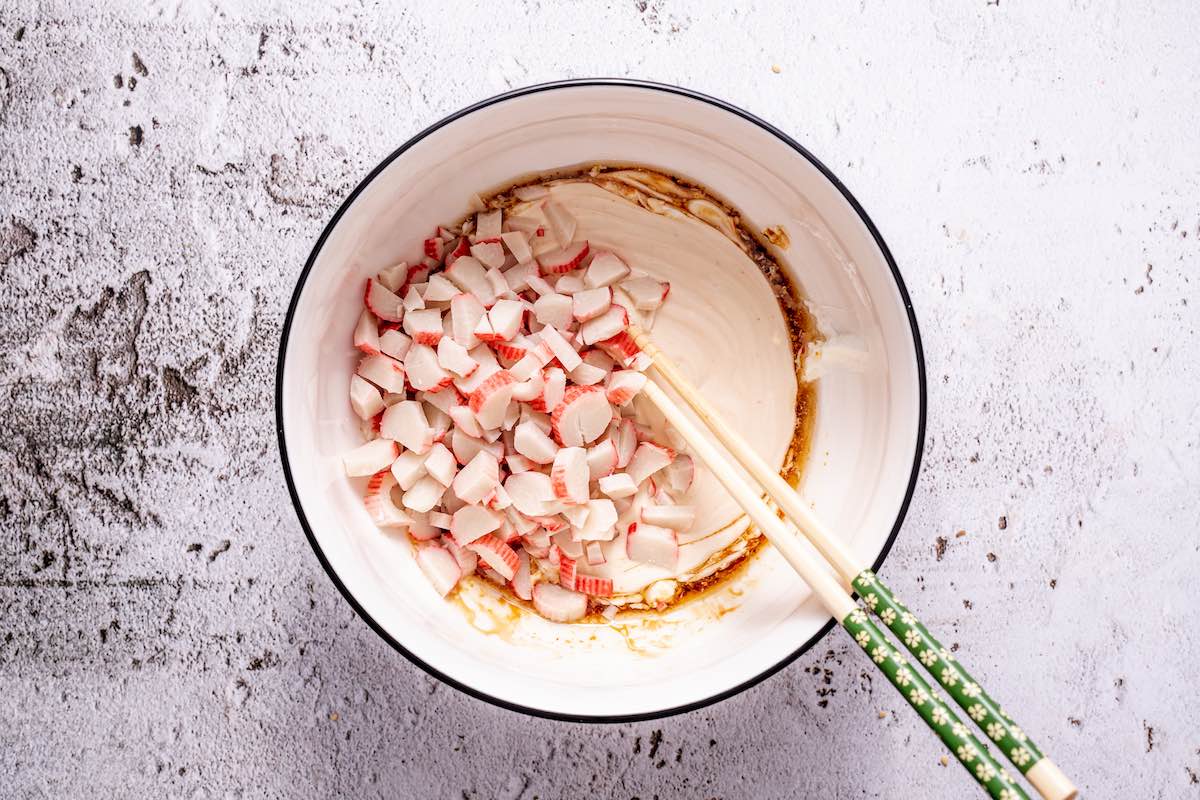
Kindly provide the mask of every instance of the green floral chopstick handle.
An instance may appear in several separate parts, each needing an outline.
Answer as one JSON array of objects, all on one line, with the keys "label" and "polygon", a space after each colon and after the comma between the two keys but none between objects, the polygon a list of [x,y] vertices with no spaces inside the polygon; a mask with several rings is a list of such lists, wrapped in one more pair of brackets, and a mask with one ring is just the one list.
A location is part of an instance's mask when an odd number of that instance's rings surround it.
[{"label": "green floral chopstick handle", "polygon": [[1023,775],[1044,757],[1040,750],[956,660],[911,612],[903,606],[871,570],[864,570],[853,580],[853,586],[866,604],[905,645],[911,654],[921,662],[954,700],[978,725]]},{"label": "green floral chopstick handle", "polygon": [[918,670],[911,668],[903,654],[888,641],[886,637],[861,608],[856,607],[840,622],[876,665],[983,788],[996,800],[1029,800],[1028,796],[1007,771],[1001,768],[992,757],[986,745],[982,744],[954,713],[937,692],[930,687]]}]

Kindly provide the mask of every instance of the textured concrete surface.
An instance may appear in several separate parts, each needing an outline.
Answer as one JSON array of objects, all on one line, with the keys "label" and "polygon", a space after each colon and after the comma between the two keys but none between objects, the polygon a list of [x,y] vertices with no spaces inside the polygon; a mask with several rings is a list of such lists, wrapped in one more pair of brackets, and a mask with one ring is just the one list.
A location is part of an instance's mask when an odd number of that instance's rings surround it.
[{"label": "textured concrete surface", "polygon": [[0,660],[0,795],[140,797],[734,798],[975,796],[965,773],[937,763],[943,750],[837,635],[764,684],[712,708],[655,723],[588,727],[529,719],[461,696],[407,664],[352,614],[311,555],[289,503],[275,449],[272,389],[277,335],[292,284],[320,228],[360,175],[414,132],[467,103],[511,87],[567,76],[635,76],[680,83],[735,101],[793,133],[840,174],[873,215],[904,270],[923,328],[930,381],[929,445],[911,513],[884,573],[1093,797],[1200,798],[1195,580],[1198,570],[1200,227],[1200,6],[1190,2],[967,2],[818,4],[614,2],[561,8],[553,2],[424,4],[419,9],[306,2],[253,12],[234,2],[170,0],[97,7],[0,0]]}]

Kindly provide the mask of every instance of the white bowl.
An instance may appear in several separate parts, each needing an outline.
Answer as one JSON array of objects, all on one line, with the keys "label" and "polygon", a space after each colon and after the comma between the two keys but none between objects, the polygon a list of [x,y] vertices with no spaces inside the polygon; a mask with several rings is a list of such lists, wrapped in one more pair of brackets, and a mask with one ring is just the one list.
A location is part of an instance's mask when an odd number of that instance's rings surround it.
[{"label": "white bowl", "polygon": [[465,215],[467,197],[528,173],[595,162],[638,162],[695,180],[737,207],[753,227],[784,224],[792,246],[776,255],[810,300],[825,327],[856,338],[866,352],[858,368],[833,370],[817,381],[816,421],[802,490],[820,515],[843,536],[863,565],[879,566],[898,531],[915,483],[923,441],[926,388],[917,326],[903,282],[885,245],[864,211],[830,171],[788,136],[729,104],[674,87],[619,80],[582,80],[529,87],[466,108],[424,131],[390,155],[362,181],[330,221],[301,273],[283,329],[277,380],[277,420],[282,461],[299,519],[328,574],[360,615],[397,650],[433,675],[481,699],[528,713],[573,720],[637,719],[676,713],[722,699],[765,678],[804,652],[832,627],[832,619],[774,551],[767,547],[723,589],[676,607],[659,622],[636,624],[624,634],[606,626],[559,626],[526,614],[514,623],[439,598],[415,566],[406,539],[377,530],[361,506],[362,481],[345,478],[339,456],[361,441],[345,392],[355,361],[349,336],[362,305],[363,278],[400,259],[418,260],[419,242],[437,225]]}]

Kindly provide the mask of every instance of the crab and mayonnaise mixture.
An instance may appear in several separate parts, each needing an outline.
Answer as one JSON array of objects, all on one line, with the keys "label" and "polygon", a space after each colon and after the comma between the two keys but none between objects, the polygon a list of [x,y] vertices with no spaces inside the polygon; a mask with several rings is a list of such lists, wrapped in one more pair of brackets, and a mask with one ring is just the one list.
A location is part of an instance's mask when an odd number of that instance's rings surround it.
[{"label": "crab and mayonnaise mixture", "polygon": [[593,170],[522,186],[493,196],[458,226],[439,227],[423,244],[422,262],[396,264],[366,282],[365,307],[352,334],[362,355],[350,385],[350,405],[361,420],[366,443],[343,456],[347,475],[367,478],[364,505],[377,526],[405,530],[415,546],[416,563],[443,597],[472,575],[491,581],[554,622],[573,622],[597,612],[611,619],[621,609],[661,608],[753,553],[759,535],[648,401],[640,396],[650,362],[627,330],[636,323],[682,363],[719,408],[742,420],[742,433],[774,462],[794,471],[803,449],[804,403],[795,380],[802,350],[791,290],[731,213],[698,190],[647,170]]}]

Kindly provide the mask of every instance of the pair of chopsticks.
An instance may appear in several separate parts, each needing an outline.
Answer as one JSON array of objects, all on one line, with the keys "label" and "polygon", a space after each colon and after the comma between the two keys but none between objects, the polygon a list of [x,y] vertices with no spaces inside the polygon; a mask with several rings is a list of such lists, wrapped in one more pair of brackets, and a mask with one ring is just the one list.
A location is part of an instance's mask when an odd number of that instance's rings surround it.
[{"label": "pair of chopsticks", "polygon": [[[648,381],[642,393],[654,403],[746,513],[899,692],[985,790],[997,800],[1029,799],[1025,791],[995,760],[989,750],[916,669],[917,661],[1046,800],[1073,800],[1078,791],[1064,773],[1041,751],[912,613],[903,605],[870,569],[860,569],[845,548],[804,505],[797,492],[727,425],[640,327],[630,325],[629,334],[651,359],[658,374],[671,386],[762,489],[753,488],[672,399],[653,381]],[[786,523],[762,499],[763,490],[836,572],[836,576],[804,547]],[[856,591],[866,605],[907,648],[914,660],[910,663],[856,602],[851,592]]]}]

